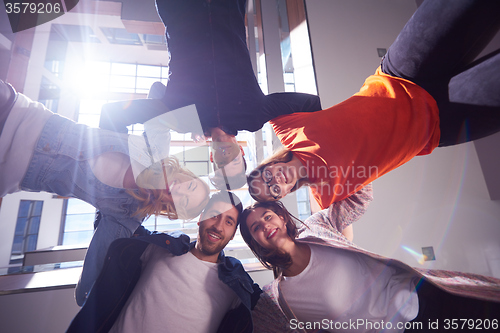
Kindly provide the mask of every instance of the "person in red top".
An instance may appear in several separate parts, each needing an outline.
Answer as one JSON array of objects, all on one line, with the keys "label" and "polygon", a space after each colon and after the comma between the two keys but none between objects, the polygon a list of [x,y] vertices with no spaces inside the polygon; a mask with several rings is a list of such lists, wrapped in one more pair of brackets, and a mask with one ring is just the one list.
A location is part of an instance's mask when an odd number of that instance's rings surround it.
[{"label": "person in red top", "polygon": [[360,91],[344,102],[318,112],[286,115],[280,116],[271,121],[273,129],[285,148],[261,163],[247,178],[250,193],[256,201],[275,201],[305,184],[309,184],[316,200],[323,210],[335,202],[346,198],[377,178],[407,162],[415,156],[429,154],[437,147],[453,145],[477,139],[500,131],[500,50],[472,62],[500,28],[500,22],[496,15],[500,10],[500,1],[455,0],[452,7],[445,0],[424,1],[387,52],[375,74],[367,78]]}]

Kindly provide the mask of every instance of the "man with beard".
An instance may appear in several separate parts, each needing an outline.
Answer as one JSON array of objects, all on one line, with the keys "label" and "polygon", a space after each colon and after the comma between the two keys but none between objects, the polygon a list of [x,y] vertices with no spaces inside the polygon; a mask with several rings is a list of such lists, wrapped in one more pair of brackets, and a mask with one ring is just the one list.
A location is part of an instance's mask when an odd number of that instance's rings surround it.
[{"label": "man with beard", "polygon": [[229,192],[219,192],[212,196],[200,218],[197,241],[190,243],[189,236],[179,232],[169,233],[155,233],[144,236],[116,240],[110,247],[105,265],[86,302],[69,327],[68,332],[223,332],[253,332],[251,310],[255,305],[261,292],[260,288],[255,284],[237,259],[224,256],[223,249],[235,235],[238,217],[242,210],[242,204],[236,196]]}]

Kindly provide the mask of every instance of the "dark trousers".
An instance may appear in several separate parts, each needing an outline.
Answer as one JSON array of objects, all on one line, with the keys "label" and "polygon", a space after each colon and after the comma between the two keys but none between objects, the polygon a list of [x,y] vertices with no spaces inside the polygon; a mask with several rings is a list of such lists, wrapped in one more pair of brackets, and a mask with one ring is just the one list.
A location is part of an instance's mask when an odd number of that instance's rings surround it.
[{"label": "dark trousers", "polygon": [[425,280],[421,280],[417,289],[419,301],[419,311],[418,315],[411,323],[413,327],[405,329],[405,333],[412,332],[462,332],[466,331],[491,332],[496,332],[500,331],[500,303],[486,301],[453,295],[442,290],[436,287]]},{"label": "dark trousers", "polygon": [[[268,121],[281,115],[299,112],[312,112],[321,110],[319,96],[301,93],[277,93],[264,95],[254,74],[246,41],[245,18],[246,0],[156,0],[157,11],[165,26],[168,48],[171,56],[169,64],[170,76],[165,92],[161,98],[164,107],[146,99],[112,103],[105,105],[102,110],[100,127],[113,130],[126,131],[126,126],[136,123],[142,123],[163,113],[195,103],[202,129],[207,133],[212,128],[218,127],[232,135],[236,135],[238,130],[257,131]],[[186,128],[176,128],[178,132],[191,132]]]},{"label": "dark trousers", "polygon": [[500,49],[476,61],[472,62],[492,39],[500,27],[500,0],[426,0],[417,10],[391,46],[382,62],[382,71],[387,74],[407,79],[426,89],[436,100],[440,111],[441,133],[440,146],[452,145],[480,138],[494,133],[500,130]]}]

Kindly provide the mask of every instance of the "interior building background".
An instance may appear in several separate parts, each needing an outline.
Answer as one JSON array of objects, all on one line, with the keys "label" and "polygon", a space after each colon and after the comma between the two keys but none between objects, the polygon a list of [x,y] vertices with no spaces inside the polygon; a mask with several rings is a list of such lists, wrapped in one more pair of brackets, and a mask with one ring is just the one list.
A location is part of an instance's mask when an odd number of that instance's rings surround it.
[{"label": "interior building background", "polygon": [[[12,33],[2,2],[0,6],[0,78],[9,82],[20,92],[43,103],[53,111],[80,122],[97,127],[102,104],[112,101],[146,97],[150,85],[155,81],[167,82],[168,59],[163,26],[156,13],[153,1],[99,1],[81,0],[74,9],[54,20],[16,34]],[[474,142],[435,150],[431,155],[418,157],[374,182],[374,200],[368,211],[354,226],[354,242],[363,248],[423,268],[455,270],[500,277],[500,177],[496,174],[500,168],[500,134]],[[366,77],[374,73],[384,53],[417,7],[420,0],[249,0],[247,20],[248,43],[255,71],[264,92],[296,91],[319,94],[325,108],[341,102],[359,90]],[[0,332],[63,332],[78,310],[72,292],[81,270],[83,254],[92,234],[95,209],[75,199],[64,198],[45,193],[18,192],[0,199],[0,306]],[[244,147],[249,171],[280,145],[267,124],[261,131],[255,133],[241,132],[237,138]],[[189,135],[173,135],[172,150],[191,169],[203,176],[213,171],[208,159],[208,149],[193,149]],[[271,282],[272,274],[261,267],[238,236],[228,247],[227,254],[240,258],[259,284]],[[285,199],[287,208],[303,220],[317,209],[305,189]],[[194,237],[196,233],[196,221],[171,220],[152,218],[144,223],[149,229],[166,230],[181,229]],[[252,202],[245,188],[235,191],[246,206]],[[500,47],[499,35],[484,53]],[[133,126],[130,133],[140,133],[140,126]]]}]

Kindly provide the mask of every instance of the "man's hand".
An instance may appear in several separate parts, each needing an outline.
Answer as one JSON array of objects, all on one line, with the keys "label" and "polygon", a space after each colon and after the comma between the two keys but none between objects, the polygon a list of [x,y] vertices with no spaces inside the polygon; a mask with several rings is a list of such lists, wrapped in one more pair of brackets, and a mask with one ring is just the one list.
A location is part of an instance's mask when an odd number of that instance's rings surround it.
[{"label": "man's hand", "polygon": [[201,134],[193,133],[191,135],[192,140],[196,143],[204,143],[206,140],[205,136]]}]

